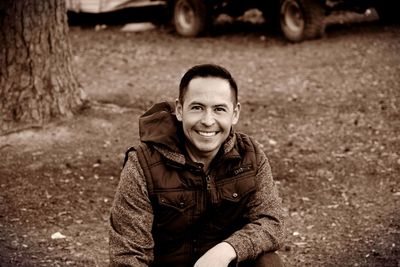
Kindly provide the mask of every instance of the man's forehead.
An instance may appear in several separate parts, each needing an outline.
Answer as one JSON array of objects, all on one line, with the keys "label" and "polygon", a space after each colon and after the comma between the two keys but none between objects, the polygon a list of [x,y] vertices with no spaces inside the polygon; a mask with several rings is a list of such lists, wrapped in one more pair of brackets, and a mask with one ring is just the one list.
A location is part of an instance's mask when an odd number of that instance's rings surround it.
[{"label": "man's forehead", "polygon": [[192,80],[187,89],[185,100],[188,104],[197,103],[208,102],[202,104],[221,105],[227,105],[233,103],[233,90],[230,86],[229,82],[224,79],[216,77],[208,77],[204,78],[200,77]]},{"label": "man's forehead", "polygon": [[219,95],[223,95],[224,93],[230,96],[231,95],[233,90],[232,89],[228,81],[224,79],[216,77],[197,77],[193,79],[192,79],[188,85],[187,91],[186,94],[207,94],[205,93],[211,94],[216,96]]},{"label": "man's forehead", "polygon": [[221,82],[225,83],[229,85],[229,84],[228,80],[225,79],[220,77],[212,76],[204,76],[206,77],[200,76],[196,76],[189,82],[189,86],[191,84],[195,84],[207,82]]}]

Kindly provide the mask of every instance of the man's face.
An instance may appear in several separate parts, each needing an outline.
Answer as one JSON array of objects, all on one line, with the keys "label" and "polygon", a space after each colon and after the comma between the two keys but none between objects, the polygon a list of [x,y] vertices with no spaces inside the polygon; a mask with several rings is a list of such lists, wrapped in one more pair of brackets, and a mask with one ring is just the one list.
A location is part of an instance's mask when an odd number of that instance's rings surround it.
[{"label": "man's face", "polygon": [[228,81],[220,78],[212,77],[198,77],[191,80],[189,84],[182,104],[177,100],[176,111],[177,119],[182,122],[184,132],[186,139],[186,146],[190,154],[196,158],[207,158],[211,160],[217,153],[221,145],[227,138],[230,132],[231,127],[238,122],[240,110],[240,103],[234,104],[234,100],[233,93]]}]

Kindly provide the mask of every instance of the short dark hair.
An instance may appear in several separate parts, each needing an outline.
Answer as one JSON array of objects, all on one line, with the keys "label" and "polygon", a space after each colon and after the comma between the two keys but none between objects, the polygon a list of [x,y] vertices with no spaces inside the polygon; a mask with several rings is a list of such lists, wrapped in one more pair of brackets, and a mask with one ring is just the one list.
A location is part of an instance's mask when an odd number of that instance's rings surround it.
[{"label": "short dark hair", "polygon": [[228,81],[233,92],[234,100],[235,105],[238,101],[238,88],[236,82],[228,70],[221,66],[213,64],[203,64],[194,66],[187,71],[182,78],[180,82],[179,89],[179,103],[183,103],[186,92],[189,84],[192,79],[199,77],[203,78],[208,77],[214,77],[223,79]]}]

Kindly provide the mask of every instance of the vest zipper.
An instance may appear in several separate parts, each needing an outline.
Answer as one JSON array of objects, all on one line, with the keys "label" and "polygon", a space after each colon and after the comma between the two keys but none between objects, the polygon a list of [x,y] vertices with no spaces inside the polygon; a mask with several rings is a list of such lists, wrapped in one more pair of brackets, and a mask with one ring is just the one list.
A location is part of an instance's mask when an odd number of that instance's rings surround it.
[{"label": "vest zipper", "polygon": [[208,175],[206,175],[206,179],[207,191],[209,192],[211,189],[211,182],[210,184],[211,177]]},{"label": "vest zipper", "polygon": [[210,181],[210,177],[209,175],[205,175],[204,177],[205,179],[206,185],[205,189],[204,202],[203,201],[205,210],[207,210],[209,202],[210,196],[211,195],[210,192],[211,186]]},{"label": "vest zipper", "polygon": [[206,185],[207,191],[206,189],[207,194],[207,198],[209,202],[213,205],[218,203],[218,198],[217,191],[215,187],[214,181],[212,179],[210,175],[206,175]]}]

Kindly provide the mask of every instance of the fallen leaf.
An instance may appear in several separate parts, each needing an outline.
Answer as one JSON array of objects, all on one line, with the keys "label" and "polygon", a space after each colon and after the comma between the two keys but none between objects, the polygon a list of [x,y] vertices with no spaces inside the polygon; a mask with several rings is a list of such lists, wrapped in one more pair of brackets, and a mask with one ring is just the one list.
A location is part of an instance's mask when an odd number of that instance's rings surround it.
[{"label": "fallen leaf", "polygon": [[308,244],[305,242],[294,242],[293,244],[297,246],[304,246]]},{"label": "fallen leaf", "polygon": [[63,239],[67,237],[59,232],[57,232],[51,235],[51,239]]},{"label": "fallen leaf", "polygon": [[274,139],[269,139],[269,144],[273,146],[277,145],[277,141],[273,140]]}]

